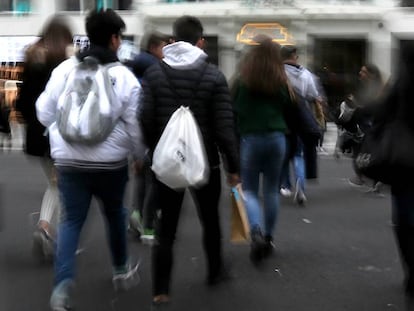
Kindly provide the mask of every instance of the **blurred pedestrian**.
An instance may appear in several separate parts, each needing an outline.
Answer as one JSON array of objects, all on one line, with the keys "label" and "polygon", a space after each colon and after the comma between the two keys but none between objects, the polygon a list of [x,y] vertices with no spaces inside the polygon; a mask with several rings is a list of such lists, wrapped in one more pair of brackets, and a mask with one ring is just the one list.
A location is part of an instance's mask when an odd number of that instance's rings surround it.
[{"label": "blurred pedestrian", "polygon": [[[135,184],[133,196],[133,210],[129,219],[129,228],[138,235],[143,243],[152,244],[154,237],[154,226],[155,210],[157,195],[155,194],[153,184],[155,176],[151,169],[151,161],[150,156],[147,152],[143,165],[139,172],[135,174]],[[140,52],[128,65],[132,70],[136,77],[141,83],[145,71],[152,65],[159,62],[163,57],[162,49],[169,42],[169,38],[165,35],[156,31],[151,31],[144,34],[140,44]]]},{"label": "blurred pedestrian", "polygon": [[[214,285],[225,279],[227,274],[223,266],[219,209],[219,201],[221,189],[221,179],[219,149],[226,161],[225,165],[228,175],[228,184],[233,185],[238,183],[239,162],[238,149],[234,126],[234,118],[228,86],[224,75],[213,65],[206,62],[207,55],[202,49],[204,43],[202,23],[196,17],[184,16],[177,19],[173,25],[173,33],[176,42],[163,47],[164,56],[163,61],[148,68],[143,78],[144,99],[141,117],[145,140],[152,154],[171,115],[182,105],[190,106],[201,132],[210,167],[210,174],[208,182],[199,188],[190,188],[197,209],[203,232],[203,244],[206,255],[207,271],[207,285]],[[160,213],[157,213],[155,235],[156,240],[152,249],[153,308],[162,308],[170,299],[170,287],[173,262],[173,249],[184,193],[170,188],[158,180],[155,180],[157,203]]]},{"label": "blurred pedestrian", "polygon": [[[287,157],[283,169],[281,179],[280,191],[283,196],[290,197],[293,189],[290,177],[290,163],[292,162],[294,170],[294,202],[304,207],[307,200],[305,189],[306,179],[317,178],[317,153],[316,148],[318,142],[306,141],[298,137],[296,140],[296,146],[292,146],[290,142],[287,147],[295,152],[288,151],[289,155],[293,153],[293,159]],[[287,45],[282,47],[281,52],[282,57],[286,74],[291,85],[298,98],[305,99],[299,103],[307,106],[307,110],[312,115],[310,116],[320,123],[324,122],[321,106],[322,99],[318,91],[318,87],[313,74],[307,69],[298,63],[297,47],[293,45]],[[315,110],[318,114],[314,115]],[[320,131],[322,134],[322,127]],[[319,121],[317,118],[319,115]]]},{"label": "blurred pedestrian", "polygon": [[[398,139],[398,143],[403,145],[406,152],[412,154],[414,147],[414,141],[405,139],[413,137],[414,129],[412,118],[414,114],[414,108],[413,104],[414,96],[413,90],[414,84],[414,45],[407,45],[402,47],[401,54],[401,59],[397,75],[384,91],[384,99],[381,99],[374,116],[373,121],[372,131],[388,128],[389,124],[399,125],[398,129],[409,131],[412,133],[401,133],[401,136],[394,138]],[[391,172],[396,175],[391,184],[392,204],[392,221],[402,264],[404,269],[404,288],[408,303],[407,310],[414,310],[414,198],[414,182],[412,178],[413,174],[412,168],[414,163],[407,163],[399,167],[398,172]]]},{"label": "blurred pedestrian", "polygon": [[52,260],[54,255],[55,245],[57,216],[59,209],[59,201],[57,185],[56,172],[50,154],[50,148],[46,129],[39,121],[36,115],[36,109],[35,104],[38,97],[44,89],[53,69],[70,56],[68,54],[73,46],[73,39],[71,30],[68,22],[63,16],[55,15],[50,18],[45,25],[38,40],[26,50],[22,78],[22,83],[16,104],[16,108],[20,111],[24,119],[26,127],[26,140],[24,146],[25,153],[30,156],[36,157],[39,161],[47,178],[47,187],[42,200],[39,219],[37,224],[37,228],[33,235],[33,249],[34,253],[44,259]]},{"label": "blurred pedestrian", "polygon": [[[93,195],[101,202],[108,229],[108,240],[112,256],[113,278],[114,287],[127,289],[138,282],[138,265],[133,266],[128,256],[126,234],[127,229],[126,222],[127,212],[123,205],[126,185],[128,178],[128,157],[132,151],[135,159],[142,159],[144,148],[141,143],[141,134],[136,117],[141,89],[137,80],[131,72],[119,62],[116,53],[121,43],[122,33],[125,28],[125,23],[115,11],[109,9],[100,11],[94,10],[86,16],[86,32],[90,42],[90,47],[62,63],[53,71],[44,91],[36,102],[37,114],[41,123],[48,128],[51,148],[51,154],[58,172],[58,185],[62,208],[62,215],[58,229],[55,269],[54,286],[50,301],[53,310],[69,310],[72,306],[71,290],[73,287],[75,275],[75,255],[81,231],[87,216]],[[56,111],[61,102],[62,89],[66,86],[66,80],[71,81],[73,70],[79,63],[91,69],[97,66],[97,62],[106,66],[111,83],[103,84],[107,88],[111,87],[115,98],[110,102],[114,127],[102,142],[86,144],[78,141],[67,141],[58,123]],[[88,81],[93,78],[72,80],[76,81]],[[78,98],[84,94],[77,94]]]},{"label": "blurred pedestrian", "polygon": [[[273,236],[277,220],[279,205],[279,187],[281,174],[286,152],[286,138],[287,126],[284,116],[285,106],[293,104],[288,89],[286,76],[280,54],[280,46],[268,37],[260,36],[257,40],[259,44],[252,46],[239,63],[239,77],[234,88],[234,102],[237,115],[237,124],[240,135],[241,173],[242,188],[245,198],[245,205],[250,226],[251,238],[251,245],[250,258],[255,263],[260,262],[263,258],[271,253],[274,247]],[[261,174],[263,178],[263,212],[261,205],[259,193],[259,183]]]},{"label": "blurred pedestrian", "polygon": [[0,98],[0,151],[6,150],[10,148],[11,144],[11,132],[9,120],[10,112],[10,108],[7,104],[5,100],[5,94],[3,93]]},{"label": "blurred pedestrian", "polygon": [[[358,155],[362,138],[367,131],[371,128],[373,116],[378,106],[378,102],[384,86],[382,77],[379,68],[373,64],[366,64],[361,67],[358,75],[359,83],[354,94],[351,95],[345,103],[351,102],[352,112],[348,118],[350,120],[343,126],[350,128],[350,127],[355,129],[348,131],[355,134],[361,139],[354,139],[353,141],[352,152],[353,164],[357,155]],[[353,166],[355,175],[348,179],[350,184],[356,186],[364,186],[366,183],[363,177],[357,171],[354,164]],[[379,185],[374,180],[372,187],[372,191],[379,191]]]}]

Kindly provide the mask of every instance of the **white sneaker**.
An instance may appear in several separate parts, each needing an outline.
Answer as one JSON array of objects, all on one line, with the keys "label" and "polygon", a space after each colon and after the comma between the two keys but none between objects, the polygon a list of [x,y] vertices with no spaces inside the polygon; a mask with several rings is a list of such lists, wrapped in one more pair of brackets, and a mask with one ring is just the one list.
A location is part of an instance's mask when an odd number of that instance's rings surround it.
[{"label": "white sneaker", "polygon": [[290,189],[286,188],[281,187],[283,188],[280,189],[280,193],[282,196],[287,198],[292,196],[292,191]]},{"label": "white sneaker", "polygon": [[139,272],[138,271],[140,265],[139,261],[133,268],[130,264],[129,266],[128,264],[127,271],[123,273],[114,273],[112,280],[113,284],[114,287],[116,291],[120,290],[124,290],[125,291],[139,284],[140,280]]}]

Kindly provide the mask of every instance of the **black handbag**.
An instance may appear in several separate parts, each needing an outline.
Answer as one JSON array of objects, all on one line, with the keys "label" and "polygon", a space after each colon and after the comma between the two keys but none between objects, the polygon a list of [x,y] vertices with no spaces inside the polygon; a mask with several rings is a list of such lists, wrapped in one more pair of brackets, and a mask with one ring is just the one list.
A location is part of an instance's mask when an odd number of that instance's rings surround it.
[{"label": "black handbag", "polygon": [[362,142],[360,151],[355,160],[356,169],[363,175],[376,181],[380,181],[386,184],[394,184],[404,182],[404,178],[410,178],[414,172],[414,130],[401,119],[397,119],[382,125],[380,127],[367,132]]}]

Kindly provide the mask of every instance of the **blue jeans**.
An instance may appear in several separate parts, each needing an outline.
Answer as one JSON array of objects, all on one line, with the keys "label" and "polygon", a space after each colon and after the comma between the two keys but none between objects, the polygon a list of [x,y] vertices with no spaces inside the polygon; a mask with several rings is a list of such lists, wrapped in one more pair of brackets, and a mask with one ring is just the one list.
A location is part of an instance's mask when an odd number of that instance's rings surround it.
[{"label": "blue jeans", "polygon": [[109,243],[112,256],[112,261],[114,268],[125,266],[127,259],[126,229],[127,231],[126,217],[127,213],[123,206],[123,202],[128,175],[128,169],[125,167],[118,170],[111,170],[95,172],[89,172],[76,170],[58,169],[58,185],[60,196],[62,209],[62,213],[58,229],[57,245],[55,265],[55,286],[64,280],[73,280],[75,271],[75,254],[78,246],[80,233],[87,216],[91,201],[94,195],[102,205],[102,211],[106,219]]},{"label": "blue jeans", "polygon": [[[304,192],[305,190],[305,181],[306,177],[305,170],[305,164],[303,152],[303,146],[302,142],[298,138],[298,142],[295,154],[292,161],[293,162],[295,179],[295,187],[298,181],[300,189]],[[292,186],[290,174],[290,165],[291,159],[285,159],[282,170],[281,176],[280,187],[285,188],[292,190]],[[290,146],[287,147],[290,148]]]},{"label": "blue jeans", "polygon": [[[286,141],[285,134],[281,132],[273,132],[265,134],[256,134],[246,135],[241,138],[241,172],[242,186],[245,197],[245,205],[251,229],[256,228],[264,228],[264,234],[271,236],[275,227],[279,206],[279,190],[280,176],[286,152]],[[259,196],[259,182],[261,173],[263,177],[264,218],[262,212]]]}]

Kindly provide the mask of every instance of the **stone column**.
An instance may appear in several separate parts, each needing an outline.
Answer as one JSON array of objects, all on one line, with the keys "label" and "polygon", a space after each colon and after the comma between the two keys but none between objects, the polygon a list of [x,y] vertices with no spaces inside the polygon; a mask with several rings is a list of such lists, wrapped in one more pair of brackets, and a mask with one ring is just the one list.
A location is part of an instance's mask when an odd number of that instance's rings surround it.
[{"label": "stone column", "polygon": [[218,21],[218,46],[219,66],[222,72],[223,72],[227,79],[230,79],[235,72],[236,68],[237,60],[237,54],[235,49],[236,45],[236,36],[239,29],[237,24],[229,16],[229,20]]}]

